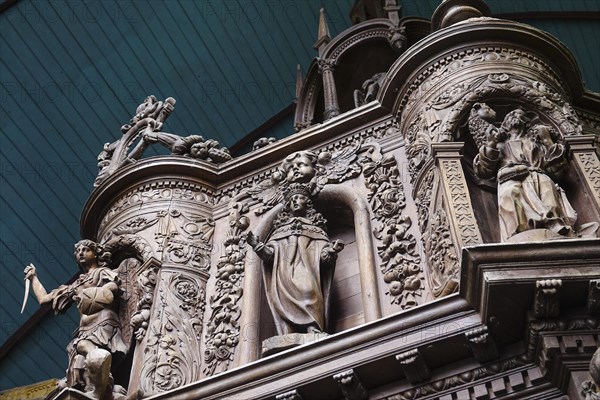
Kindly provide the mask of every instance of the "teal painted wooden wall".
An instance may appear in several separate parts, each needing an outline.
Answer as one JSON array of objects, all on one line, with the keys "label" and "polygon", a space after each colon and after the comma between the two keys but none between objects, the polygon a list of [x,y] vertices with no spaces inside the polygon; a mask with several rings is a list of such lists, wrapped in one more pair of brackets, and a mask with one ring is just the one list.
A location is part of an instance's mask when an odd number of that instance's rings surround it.
[{"label": "teal painted wooden wall", "polygon": [[[119,127],[124,124],[147,94],[176,97],[178,103],[164,130],[184,135],[199,133],[231,146],[293,101],[296,63],[306,69],[315,54],[312,45],[316,38],[318,11],[322,5],[326,8],[332,36],[351,25],[348,16],[353,0],[252,1],[248,0],[159,2],[98,0],[81,2],[20,0],[0,15],[0,345],[38,309],[32,297],[24,314],[18,314],[22,298],[24,265],[33,261],[48,290],[68,280],[76,271],[71,245],[79,239],[79,215],[97,173],[96,158],[104,143],[115,140],[120,134]],[[65,316],[44,318],[32,332],[0,360],[0,390],[63,375],[66,364],[65,346],[79,321],[74,308]],[[557,19],[528,21],[560,38],[577,55],[588,88],[600,92],[600,54],[596,47],[600,40],[599,22]],[[597,0],[550,1],[521,1],[487,0],[493,12],[501,14],[530,11],[600,11]],[[402,14],[430,17],[439,0],[404,0]],[[290,116],[276,124],[264,135],[283,137],[293,132]]]}]

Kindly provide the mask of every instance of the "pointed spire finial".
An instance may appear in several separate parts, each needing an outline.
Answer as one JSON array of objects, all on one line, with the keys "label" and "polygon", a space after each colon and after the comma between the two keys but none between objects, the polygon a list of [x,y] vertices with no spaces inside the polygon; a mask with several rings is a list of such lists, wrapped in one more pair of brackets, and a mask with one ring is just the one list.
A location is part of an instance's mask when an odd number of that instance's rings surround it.
[{"label": "pointed spire finial", "polygon": [[325,9],[321,7],[320,12],[318,34],[318,38],[316,42],[313,47],[319,51],[320,56],[323,48],[331,41],[329,30],[326,19]]},{"label": "pointed spire finial", "polygon": [[300,64],[297,64],[296,79],[295,96],[295,100],[297,103],[300,97],[303,85],[303,81],[302,72]]}]

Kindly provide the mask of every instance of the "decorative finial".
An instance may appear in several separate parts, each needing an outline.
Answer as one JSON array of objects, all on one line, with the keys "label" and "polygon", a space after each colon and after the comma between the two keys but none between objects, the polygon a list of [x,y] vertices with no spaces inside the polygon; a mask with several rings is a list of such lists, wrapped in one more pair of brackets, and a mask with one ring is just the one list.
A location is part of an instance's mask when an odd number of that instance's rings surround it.
[{"label": "decorative finial", "polygon": [[295,95],[295,100],[297,103],[300,97],[303,85],[303,81],[302,72],[300,64],[297,64],[296,78]]},{"label": "decorative finial", "polygon": [[489,7],[484,0],[444,0],[436,9],[433,14],[431,21],[432,21],[432,30],[439,30],[471,18],[486,17],[491,16],[491,12]]},{"label": "decorative finial", "polygon": [[329,30],[326,19],[325,9],[321,7],[320,12],[318,34],[318,38],[316,42],[313,47],[318,50],[320,56],[324,48],[331,40]]}]

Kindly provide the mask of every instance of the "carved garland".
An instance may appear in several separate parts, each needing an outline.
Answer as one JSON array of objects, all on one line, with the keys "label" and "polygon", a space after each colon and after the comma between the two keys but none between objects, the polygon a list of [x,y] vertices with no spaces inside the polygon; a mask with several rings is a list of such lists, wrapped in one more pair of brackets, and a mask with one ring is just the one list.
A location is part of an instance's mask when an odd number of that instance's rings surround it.
[{"label": "carved garland", "polygon": [[227,370],[234,357],[234,353],[240,337],[240,327],[239,322],[241,315],[241,307],[240,300],[243,294],[242,283],[243,285],[245,257],[247,252],[246,239],[246,234],[242,232],[249,227],[249,218],[242,214],[248,213],[248,205],[237,202],[230,204],[229,222],[230,226],[225,243],[225,253],[217,263],[215,294],[210,297],[211,317],[206,328],[204,360],[204,375],[210,376]]},{"label": "carved garland", "polygon": [[369,190],[368,199],[374,215],[374,220],[378,222],[373,231],[375,237],[382,242],[377,248],[382,261],[381,270],[384,275],[384,281],[389,284],[389,294],[392,298],[391,303],[400,305],[403,310],[416,306],[423,290],[423,276],[420,264],[420,257],[416,249],[416,239],[408,231],[412,224],[410,218],[402,213],[406,205],[404,191],[396,161],[393,155],[385,156],[376,162],[371,154],[371,159],[366,158],[362,160],[365,183]]}]

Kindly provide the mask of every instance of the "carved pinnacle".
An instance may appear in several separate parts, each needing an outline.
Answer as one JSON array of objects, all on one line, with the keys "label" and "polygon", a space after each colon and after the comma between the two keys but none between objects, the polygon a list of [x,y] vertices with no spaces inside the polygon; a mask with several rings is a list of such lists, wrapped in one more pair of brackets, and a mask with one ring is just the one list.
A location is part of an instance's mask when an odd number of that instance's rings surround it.
[{"label": "carved pinnacle", "polygon": [[537,318],[541,318],[554,317],[558,316],[560,309],[560,288],[563,282],[559,279],[549,279],[547,280],[540,280],[536,281],[536,290],[534,304],[534,313]]},{"label": "carved pinnacle", "polygon": [[475,358],[481,363],[493,360],[499,357],[498,351],[494,340],[491,335],[490,335],[486,326],[482,326],[482,327],[474,329],[465,333],[465,337],[467,338],[469,346]]},{"label": "carved pinnacle", "polygon": [[333,378],[337,383],[341,390],[345,399],[348,400],[364,400],[368,399],[368,393],[360,380],[358,376],[353,369],[352,369],[339,373],[333,376]]},{"label": "carved pinnacle", "polygon": [[395,356],[397,360],[398,360],[405,375],[411,384],[415,384],[421,382],[430,378],[431,373],[417,348]]},{"label": "carved pinnacle", "polygon": [[276,400],[303,400],[301,396],[296,389],[280,394],[275,397]]}]

